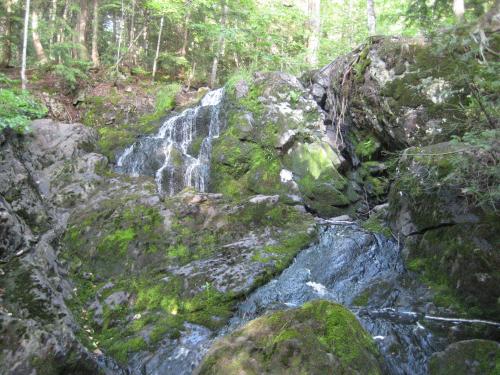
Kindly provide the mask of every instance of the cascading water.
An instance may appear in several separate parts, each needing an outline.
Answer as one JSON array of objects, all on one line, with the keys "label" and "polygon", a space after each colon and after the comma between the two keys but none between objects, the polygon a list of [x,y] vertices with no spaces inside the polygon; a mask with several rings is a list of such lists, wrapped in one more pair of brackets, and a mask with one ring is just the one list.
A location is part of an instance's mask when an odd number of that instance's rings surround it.
[{"label": "cascading water", "polygon": [[197,107],[187,109],[180,114],[167,119],[155,135],[143,137],[126,149],[119,158],[117,162],[117,170],[134,176],[145,175],[154,176],[159,194],[173,195],[186,187],[191,187],[202,192],[206,190],[209,173],[211,148],[213,139],[219,137],[221,124],[221,108],[225,91],[222,88],[208,92]]}]

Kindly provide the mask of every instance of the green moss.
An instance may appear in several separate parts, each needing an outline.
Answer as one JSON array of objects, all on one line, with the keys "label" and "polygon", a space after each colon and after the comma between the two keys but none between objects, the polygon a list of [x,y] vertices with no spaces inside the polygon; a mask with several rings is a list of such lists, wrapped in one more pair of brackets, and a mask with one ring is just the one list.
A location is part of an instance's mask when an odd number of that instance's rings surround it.
[{"label": "green moss", "polygon": [[3,269],[7,276],[0,278],[0,287],[3,291],[3,304],[10,306],[9,310],[14,311],[22,311],[30,317],[45,322],[51,322],[55,317],[47,303],[46,299],[39,295],[39,290],[43,290],[41,285],[32,277],[33,271],[28,265],[24,264],[17,258],[12,258]]},{"label": "green moss", "polygon": [[108,348],[110,354],[117,360],[122,363],[126,363],[129,355],[144,349],[148,346],[147,345],[143,337],[134,337],[121,342],[116,342]]},{"label": "green moss", "polygon": [[118,230],[106,236],[102,240],[98,245],[98,251],[113,251],[117,249],[120,254],[124,256],[127,251],[129,243],[133,240],[135,236],[135,231],[131,228]]},{"label": "green moss", "polygon": [[358,58],[358,62],[353,67],[355,82],[360,83],[364,82],[364,74],[366,70],[370,65],[371,64],[371,60],[368,56],[368,54],[370,50],[371,44],[367,44],[363,49],[360,54]]},{"label": "green moss", "polygon": [[469,340],[455,343],[451,345],[444,351],[433,355],[429,363],[429,373],[432,375],[464,375],[473,373],[498,375],[500,372],[500,347],[497,342],[485,340]]},{"label": "green moss", "polygon": [[366,139],[358,142],[355,146],[355,152],[358,157],[362,160],[370,160],[373,156],[380,148],[380,142],[374,137],[370,137]]},{"label": "green moss", "polygon": [[257,374],[264,373],[287,374],[292,367],[296,373],[306,374],[347,373],[381,374],[380,356],[372,339],[362,328],[354,316],[344,307],[324,301],[313,301],[305,304],[302,308],[285,311],[279,311],[252,321],[238,331],[218,342],[200,367],[200,374],[218,374],[229,368],[234,373],[244,372]]}]

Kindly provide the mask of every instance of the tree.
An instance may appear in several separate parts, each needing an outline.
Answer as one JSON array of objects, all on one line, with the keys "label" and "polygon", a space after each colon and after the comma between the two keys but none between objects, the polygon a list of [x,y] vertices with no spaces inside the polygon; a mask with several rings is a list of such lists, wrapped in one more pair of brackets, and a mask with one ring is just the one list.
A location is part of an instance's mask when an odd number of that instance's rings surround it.
[{"label": "tree", "polygon": [[25,90],[27,85],[26,69],[27,49],[28,34],[30,7],[30,0],[26,0],[25,5],[24,29],[23,34],[23,43],[22,54],[21,73],[22,89]]},{"label": "tree", "polygon": [[212,68],[209,83],[209,87],[213,88],[215,86],[217,78],[217,72],[218,68],[219,60],[224,53],[225,45],[225,31],[224,29],[226,24],[228,12],[228,7],[226,1],[222,0],[221,5],[222,9],[222,13],[220,21],[221,31],[219,35],[218,41],[217,48],[212,64]]},{"label": "tree", "polygon": [[93,0],[93,11],[92,34],[91,58],[94,67],[98,67],[100,64],[98,48],[98,41],[99,19],[99,0]]},{"label": "tree", "polygon": [[163,29],[164,21],[164,16],[162,16],[160,22],[160,26],[158,35],[156,51],[154,60],[153,65],[152,76],[153,80],[154,80],[156,73],[159,54],[161,41],[161,37]]},{"label": "tree", "polygon": [[78,46],[75,54],[80,60],[88,60],[88,53],[86,43],[86,34],[88,14],[88,0],[80,0],[79,4],[80,8],[77,16],[77,20],[75,30],[75,42]]},{"label": "tree", "polygon": [[38,12],[34,5],[31,16],[32,38],[33,44],[37,58],[38,62],[42,64],[46,64],[48,60],[47,59],[44,48],[42,44],[38,28],[39,19]]},{"label": "tree", "polygon": [[321,28],[320,0],[308,0],[309,31],[309,36],[307,45],[307,58],[306,60],[309,65],[314,66],[318,65],[318,53],[320,40]]},{"label": "tree", "polygon": [[2,61],[0,62],[0,66],[5,67],[9,67],[12,56],[12,44],[11,40],[12,28],[12,7],[13,5],[12,0],[5,0],[5,4],[6,18],[4,32],[3,42]]},{"label": "tree", "polygon": [[375,11],[374,0],[367,0],[367,23],[369,34],[370,35],[375,35],[376,33],[376,15]]},{"label": "tree", "polygon": [[458,21],[462,21],[464,16],[465,11],[464,0],[453,0],[453,12]]}]

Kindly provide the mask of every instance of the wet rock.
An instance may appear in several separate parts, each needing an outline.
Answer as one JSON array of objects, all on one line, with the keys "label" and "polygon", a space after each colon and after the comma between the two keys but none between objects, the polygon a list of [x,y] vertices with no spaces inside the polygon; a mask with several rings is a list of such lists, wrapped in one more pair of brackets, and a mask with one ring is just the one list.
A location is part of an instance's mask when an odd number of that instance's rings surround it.
[{"label": "wet rock", "polygon": [[[449,298],[437,297],[443,307],[459,309],[474,309],[476,316],[495,318],[499,313],[498,299],[500,295],[497,286],[500,281],[496,271],[500,266],[500,256],[494,249],[498,239],[498,221],[492,211],[485,206],[481,207],[468,203],[461,189],[455,183],[447,183],[448,178],[457,178],[462,172],[458,168],[452,167],[457,162],[454,158],[461,157],[457,151],[463,150],[465,146],[460,144],[441,143],[418,149],[410,149],[406,152],[414,156],[401,156],[399,167],[399,173],[389,195],[389,218],[393,232],[400,234],[405,246],[408,268],[439,284],[443,293]],[[435,155],[430,159],[419,155]],[[440,176],[439,181],[435,181],[435,176]],[[459,177],[465,180],[473,177]]]},{"label": "wet rock", "polygon": [[236,83],[235,88],[236,99],[240,99],[248,95],[249,87],[248,83],[244,80],[240,80],[240,81]]},{"label": "wet rock", "polygon": [[494,341],[482,340],[468,340],[454,343],[449,346],[442,352],[434,354],[430,360],[429,371],[430,375],[443,375],[454,374],[459,375],[482,374],[495,374],[498,370],[500,354],[500,344]]}]

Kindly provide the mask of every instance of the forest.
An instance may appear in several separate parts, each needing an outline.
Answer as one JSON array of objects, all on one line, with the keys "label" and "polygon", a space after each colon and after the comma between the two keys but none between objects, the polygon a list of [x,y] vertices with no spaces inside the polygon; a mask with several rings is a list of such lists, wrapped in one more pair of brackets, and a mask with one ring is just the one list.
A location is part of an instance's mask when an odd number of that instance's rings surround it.
[{"label": "forest", "polygon": [[0,0],[0,375],[324,375],[500,375],[500,350],[500,0]]},{"label": "forest", "polygon": [[133,74],[163,81],[178,81],[188,85],[198,86],[204,84],[214,87],[224,82],[236,71],[279,70],[296,73],[324,65],[336,57],[351,50],[371,35],[401,35],[405,36],[426,35],[454,24],[457,20],[478,18],[490,5],[486,0],[467,3],[467,13],[462,0],[451,2],[440,0],[431,5],[419,0],[350,1],[223,1],[195,0],[187,1],[167,0],[79,1],[38,0],[28,1],[4,0],[0,9],[1,51],[1,66],[5,68],[26,66],[28,73],[40,68],[45,73],[51,72],[73,85],[95,69],[105,69],[109,79],[120,74]]}]

